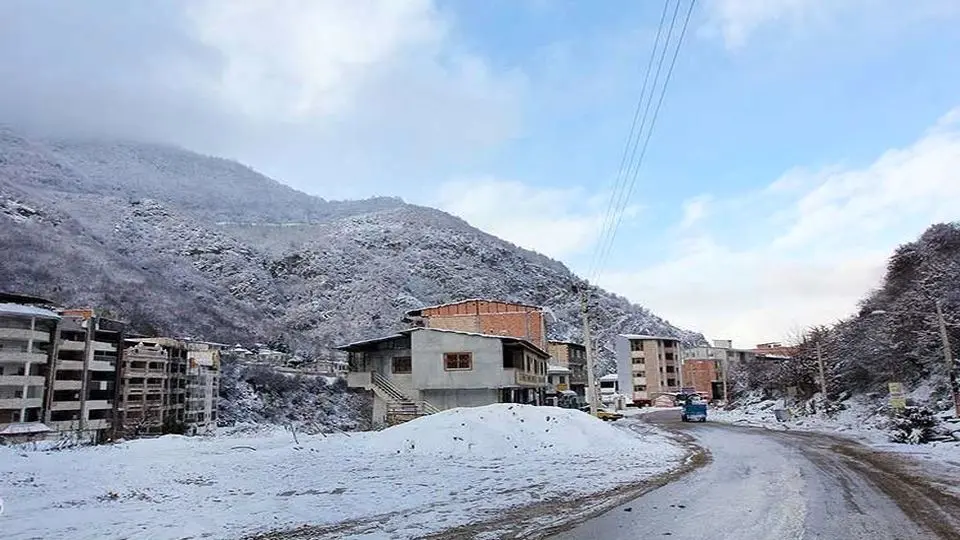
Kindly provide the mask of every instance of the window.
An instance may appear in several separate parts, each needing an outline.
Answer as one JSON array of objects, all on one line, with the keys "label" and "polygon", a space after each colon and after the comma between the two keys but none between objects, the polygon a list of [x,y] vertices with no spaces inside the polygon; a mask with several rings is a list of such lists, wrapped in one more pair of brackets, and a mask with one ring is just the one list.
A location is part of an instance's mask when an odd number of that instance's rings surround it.
[{"label": "window", "polygon": [[667,386],[676,386],[676,379],[667,379]]},{"label": "window", "polygon": [[647,388],[646,385],[635,385],[634,387],[635,391],[646,391]]},{"label": "window", "polygon": [[643,349],[643,342],[641,341],[632,340],[631,342],[630,340],[630,347],[631,351],[642,351]]},{"label": "window", "polygon": [[643,365],[645,362],[643,358],[633,358],[632,361],[633,364],[638,365]]},{"label": "window", "polygon": [[674,359],[674,353],[670,352],[665,352],[664,354],[664,358],[669,361],[675,360]]},{"label": "window", "polygon": [[641,370],[642,371],[637,371],[633,372],[634,377],[645,377],[646,375],[645,371]]},{"label": "window", "polygon": [[444,353],[444,366],[445,370],[472,370],[472,353],[466,352],[458,352],[456,353]]},{"label": "window", "polygon": [[670,365],[666,366],[666,373],[675,373],[675,368],[676,367]]},{"label": "window", "polygon": [[412,362],[411,357],[407,356],[392,357],[392,373],[397,374],[408,374],[412,373]]}]

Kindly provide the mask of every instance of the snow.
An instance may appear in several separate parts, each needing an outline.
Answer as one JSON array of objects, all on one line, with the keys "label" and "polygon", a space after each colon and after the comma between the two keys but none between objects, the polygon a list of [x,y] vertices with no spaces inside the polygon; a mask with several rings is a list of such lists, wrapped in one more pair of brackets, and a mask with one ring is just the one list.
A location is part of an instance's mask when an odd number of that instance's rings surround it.
[{"label": "snow", "polygon": [[56,313],[50,310],[37,307],[11,303],[0,303],[0,314],[5,315],[10,315],[36,317],[40,317],[52,319],[60,319],[61,317]]},{"label": "snow", "polygon": [[23,423],[14,423],[10,424],[0,431],[0,435],[16,435],[42,433],[52,431],[49,427],[40,422],[27,422]]},{"label": "snow", "polygon": [[275,430],[202,438],[172,436],[54,452],[29,452],[0,446],[0,495],[6,503],[0,523],[5,538],[86,539],[144,537],[155,539],[194,537],[229,538],[308,524],[367,523],[378,533],[368,538],[412,538],[464,524],[497,518],[508,508],[532,504],[540,500],[582,496],[641,481],[680,466],[687,451],[657,431],[627,431],[627,420],[608,424],[577,410],[501,404],[484,407],[450,410],[377,432],[311,436]]},{"label": "snow", "polygon": [[[960,441],[936,441],[919,445],[912,445],[890,442],[887,416],[879,411],[876,401],[862,395],[856,395],[843,402],[845,408],[830,416],[815,414],[795,416],[789,420],[782,422],[775,420],[774,409],[783,408],[783,400],[766,400],[753,403],[730,410],[710,409],[709,416],[711,421],[722,422],[780,430],[811,431],[849,438],[866,445],[876,450],[902,455],[920,464],[930,473],[933,467],[940,469],[945,477],[960,477]],[[942,418],[960,431],[960,424],[949,414],[941,414]],[[960,495],[960,487],[955,487],[956,492]]]}]

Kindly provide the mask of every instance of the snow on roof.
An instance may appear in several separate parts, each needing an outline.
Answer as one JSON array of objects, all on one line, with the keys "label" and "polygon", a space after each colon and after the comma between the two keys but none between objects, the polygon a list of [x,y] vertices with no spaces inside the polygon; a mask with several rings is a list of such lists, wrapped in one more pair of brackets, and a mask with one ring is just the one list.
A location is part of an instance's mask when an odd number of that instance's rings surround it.
[{"label": "snow on roof", "polygon": [[18,435],[38,433],[43,433],[53,431],[47,426],[40,422],[26,422],[24,423],[12,423],[0,431],[0,436],[5,435]]},{"label": "snow on roof", "polygon": [[548,343],[556,345],[568,345],[577,347],[582,348],[586,347],[581,343],[576,342],[567,340],[548,340]]},{"label": "snow on roof", "polygon": [[61,316],[50,310],[38,307],[12,303],[0,303],[0,315],[8,315],[30,317],[35,317],[59,320]]},{"label": "snow on roof", "polygon": [[364,345],[368,345],[391,340],[402,337],[402,333],[395,333],[390,335],[352,342],[344,345],[333,347],[337,350],[345,350]]},{"label": "snow on roof", "polygon": [[427,309],[430,309],[444,307],[473,302],[491,302],[515,305],[531,308],[542,311],[542,307],[523,303],[497,299],[481,298],[471,298],[473,299],[468,299],[434,305],[425,306],[407,311],[406,315],[412,315]]},{"label": "snow on roof", "polygon": [[632,340],[653,340],[676,341],[680,341],[680,339],[675,337],[667,336],[646,335],[642,334],[620,334],[620,336]]},{"label": "snow on roof", "polygon": [[548,364],[547,369],[547,373],[571,373],[571,370],[568,368],[560,365]]},{"label": "snow on roof", "polygon": [[618,374],[616,373],[611,373],[613,374],[608,374],[603,376],[598,379],[602,382],[618,381]]}]

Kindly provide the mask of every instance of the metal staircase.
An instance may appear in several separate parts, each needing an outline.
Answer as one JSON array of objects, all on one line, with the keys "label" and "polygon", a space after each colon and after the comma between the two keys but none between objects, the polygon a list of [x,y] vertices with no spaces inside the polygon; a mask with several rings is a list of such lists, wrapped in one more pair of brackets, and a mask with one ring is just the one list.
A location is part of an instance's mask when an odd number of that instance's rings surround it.
[{"label": "metal staircase", "polygon": [[385,377],[376,372],[371,372],[371,378],[372,388],[376,394],[387,402],[387,423],[393,425],[405,422],[421,416],[438,413],[439,409],[428,402],[412,400],[396,387]]}]

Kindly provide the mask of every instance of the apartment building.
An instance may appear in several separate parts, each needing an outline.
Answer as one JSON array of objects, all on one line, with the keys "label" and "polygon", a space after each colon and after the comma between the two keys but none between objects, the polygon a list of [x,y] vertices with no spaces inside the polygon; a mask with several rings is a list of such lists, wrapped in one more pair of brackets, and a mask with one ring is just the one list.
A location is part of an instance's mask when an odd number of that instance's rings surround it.
[{"label": "apartment building", "polygon": [[[182,421],[190,434],[206,433],[216,427],[219,390],[221,347],[216,344],[189,341],[182,344],[186,352],[186,370],[182,378],[184,382],[183,420]],[[178,385],[181,380],[174,378]]]},{"label": "apartment building", "polygon": [[43,423],[45,388],[50,366],[53,358],[60,315],[49,309],[40,306],[46,301],[29,297],[5,294],[0,296],[0,439],[18,439],[45,435],[51,429]]},{"label": "apartment building", "polygon": [[638,405],[649,405],[661,394],[675,394],[679,392],[681,383],[680,360],[680,340],[671,337],[630,334],[621,334],[616,337],[615,346],[618,367],[619,387],[621,393]]},{"label": "apartment building", "polygon": [[523,339],[544,351],[548,349],[546,319],[542,307],[496,300],[472,299],[408,311],[403,320],[413,327],[435,328],[489,335],[510,336]]},{"label": "apartment building", "polygon": [[586,348],[581,344],[568,341],[548,341],[548,350],[552,359],[551,363],[570,369],[569,382],[569,389],[573,391],[582,399],[586,398],[587,375],[586,358]]},{"label": "apartment building", "polygon": [[374,396],[373,419],[375,423],[395,423],[420,415],[457,407],[479,406],[502,402],[542,404],[545,398],[548,352],[522,338],[428,327],[416,327],[392,335],[337,347],[348,354],[348,386],[372,391]]},{"label": "apartment building", "polygon": [[165,433],[179,433],[196,434],[210,431],[216,426],[219,386],[221,345],[162,337],[127,339],[122,372],[120,415],[124,432],[129,436],[154,435]]},{"label": "apartment building", "polygon": [[61,311],[62,319],[60,324],[57,347],[49,384],[45,421],[47,425],[64,436],[71,436],[83,441],[102,442],[115,436],[115,417],[118,404],[116,399],[123,346],[125,323],[103,317],[91,309],[66,309]]},{"label": "apartment building", "polygon": [[[122,362],[118,417],[123,435],[127,437],[136,437],[146,435],[160,435],[165,431],[164,426],[173,422],[182,421],[185,398],[185,392],[179,392],[178,379],[171,375],[178,374],[181,363],[172,361],[169,341],[164,338],[137,338],[127,340]],[[169,386],[172,378],[174,382],[173,389]]]},{"label": "apartment building", "polygon": [[[684,381],[690,381],[689,377],[697,377],[696,384],[690,385],[695,387],[698,392],[706,392],[710,399],[724,399],[723,390],[723,380],[725,371],[729,374],[734,366],[750,362],[757,358],[757,353],[752,350],[734,348],[732,340],[721,339],[713,341],[711,346],[703,346],[688,348],[683,351],[683,360],[684,366],[690,365],[689,369],[684,367]],[[708,376],[713,378],[707,382]]]}]

